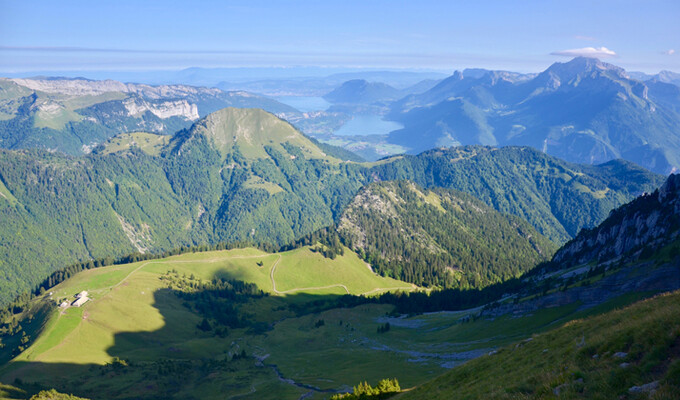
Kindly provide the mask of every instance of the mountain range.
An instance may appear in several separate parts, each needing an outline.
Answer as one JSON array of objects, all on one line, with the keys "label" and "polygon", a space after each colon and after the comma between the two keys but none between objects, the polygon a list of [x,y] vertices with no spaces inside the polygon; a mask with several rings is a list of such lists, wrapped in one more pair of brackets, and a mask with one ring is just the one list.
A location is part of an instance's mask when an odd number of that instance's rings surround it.
[{"label": "mountain range", "polygon": [[[0,79],[0,398],[73,398],[50,389],[87,398],[329,398],[335,399],[386,398],[407,387],[397,398],[675,398],[678,387],[680,330],[678,294],[655,295],[680,288],[680,175],[663,176],[677,167],[680,90],[670,73],[642,77],[593,59],[578,58],[535,74],[469,69],[441,81],[392,86],[366,76],[349,76],[325,97],[335,105],[328,112],[304,113],[260,95],[178,85],[158,86],[64,78]],[[411,151],[368,163],[344,149],[320,142],[297,128],[327,125],[361,112],[385,113],[405,126],[384,138]],[[395,79],[423,78],[396,74]]]},{"label": "mountain range", "polygon": [[38,79],[11,79],[1,78],[0,83],[0,147],[9,149],[38,148],[75,155],[86,153],[109,138],[123,132],[145,131],[154,133],[171,134],[188,127],[201,117],[224,107],[257,107],[279,114],[296,114],[297,110],[274,100],[242,91],[225,92],[218,89],[175,85],[153,86],[141,84],[128,84],[110,80],[98,81],[79,79],[46,78]]},{"label": "mountain range", "polygon": [[496,145],[521,145],[530,146],[569,161],[595,164],[622,157],[659,173],[669,173],[680,166],[680,142],[677,86],[658,79],[643,82],[630,78],[623,69],[594,59],[580,57],[566,63],[556,63],[539,74],[526,75],[500,71],[475,72],[468,74],[457,72],[425,93],[409,96],[394,103],[389,117],[405,125],[404,129],[391,132],[387,141],[409,148],[413,154],[435,147],[473,144]]},{"label": "mountain range", "polygon": [[282,246],[337,221],[362,185],[380,180],[410,180],[425,188],[446,187],[472,194],[493,209],[525,219],[533,228],[558,244],[569,239],[583,227],[592,227],[608,215],[609,210],[660,184],[661,177],[621,160],[598,166],[573,165],[528,148],[503,148],[470,147],[426,152],[418,156],[395,157],[372,165],[343,161],[341,151],[320,145],[277,117],[262,110],[226,108],[209,115],[167,139],[150,134],[122,136],[87,156],[74,157],[34,150],[0,150],[0,222],[3,251],[0,260],[4,277],[0,282],[5,301],[39,281],[56,268],[77,261],[158,251],[201,244],[245,242]]},{"label": "mountain range", "polygon": [[[47,387],[89,398],[180,398],[199,393],[203,399],[245,394],[258,398],[324,397],[349,391],[353,382],[377,382],[387,376],[397,377],[403,387],[416,387],[399,396],[407,398],[450,398],[451,394],[471,397],[528,398],[596,396],[633,397],[652,393],[672,398],[677,388],[677,357],[673,354],[678,338],[678,293],[663,295],[619,309],[653,294],[680,287],[677,265],[679,253],[680,178],[671,175],[660,188],[619,207],[597,227],[585,229],[556,252],[553,258],[520,276],[483,289],[419,291],[405,283],[374,275],[358,254],[340,244],[340,253],[328,254],[335,240],[319,232],[311,239],[313,243],[273,254],[254,249],[211,251],[196,248],[180,255],[88,267],[68,279],[64,270],[29,298],[20,297],[0,312],[0,378],[14,386],[0,385],[0,393],[23,399]],[[374,210],[364,215],[385,226],[401,232],[411,218],[425,218],[416,241],[407,244],[407,251],[423,245],[451,250],[427,218],[430,213],[444,225],[459,224],[458,228],[444,229],[453,236],[484,233],[484,237],[465,241],[484,251],[484,241],[496,233],[507,237],[506,257],[525,242],[532,228],[496,212],[469,195],[451,190],[424,190],[411,182],[371,183],[359,192],[343,217],[359,228],[364,217],[357,208]],[[360,252],[371,248],[379,233],[360,246],[361,232],[348,242]],[[69,306],[74,293],[88,296],[84,307]],[[212,118],[226,121],[245,117],[225,112]],[[391,256],[394,252],[377,240],[377,248]],[[372,297],[377,291],[404,290]],[[468,220],[479,213],[489,218]],[[53,391],[40,395],[61,398]],[[406,303],[411,315],[401,314]]]}]

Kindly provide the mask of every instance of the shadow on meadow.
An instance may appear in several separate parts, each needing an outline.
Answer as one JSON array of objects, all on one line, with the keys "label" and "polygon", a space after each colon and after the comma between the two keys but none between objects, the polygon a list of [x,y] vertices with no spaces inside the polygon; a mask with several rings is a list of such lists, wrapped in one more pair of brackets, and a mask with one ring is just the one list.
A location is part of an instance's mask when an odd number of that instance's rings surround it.
[{"label": "shadow on meadow", "polygon": [[[43,389],[54,388],[58,391],[92,399],[113,398],[119,399],[202,398],[225,398],[226,394],[235,395],[240,398],[263,398],[263,392],[283,398],[297,398],[310,391],[312,387],[296,384],[282,376],[274,366],[264,364],[258,357],[258,349],[251,346],[245,339],[269,334],[276,321],[338,307],[352,305],[356,298],[334,295],[295,294],[284,296],[269,296],[254,285],[231,279],[228,271],[218,271],[211,281],[198,281],[170,273],[160,277],[169,286],[154,291],[152,306],[163,319],[163,327],[153,331],[119,332],[114,335],[113,344],[105,350],[112,360],[105,365],[30,361],[12,361],[0,369],[0,381],[27,391],[22,397],[19,391],[11,394],[16,398],[26,398]],[[74,352],[87,351],[98,344],[83,343],[82,346],[69,344]],[[84,318],[81,324],[98,323]],[[115,331],[116,327],[100,327]]]}]

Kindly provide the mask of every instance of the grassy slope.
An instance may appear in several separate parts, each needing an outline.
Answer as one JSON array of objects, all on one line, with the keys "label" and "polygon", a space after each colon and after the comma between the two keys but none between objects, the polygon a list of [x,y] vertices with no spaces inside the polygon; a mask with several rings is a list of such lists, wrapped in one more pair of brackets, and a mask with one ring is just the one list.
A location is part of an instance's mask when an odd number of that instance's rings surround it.
[{"label": "grassy slope", "polygon": [[[330,260],[303,248],[279,254],[271,254],[252,249],[187,254],[170,258],[84,271],[54,288],[51,299],[42,299],[51,304],[86,289],[94,299],[81,308],[70,308],[62,315],[52,306],[53,313],[36,341],[16,359],[0,370],[0,380],[12,383],[18,376],[25,382],[37,382],[35,389],[56,387],[59,391],[96,398],[93,393],[107,392],[111,398],[143,397],[161,393],[164,380],[155,376],[158,360],[199,363],[205,360],[222,360],[242,349],[276,367],[285,378],[326,390],[335,390],[365,380],[374,383],[385,377],[397,377],[404,387],[420,384],[471,358],[537,333],[549,330],[568,320],[586,315],[577,304],[541,310],[523,317],[509,316],[461,323],[461,317],[476,314],[477,310],[435,313],[405,318],[387,318],[391,306],[368,304],[349,309],[335,309],[296,317],[281,307],[289,302],[304,302],[326,298],[318,294],[344,293],[343,284],[353,293],[371,292],[375,287],[395,288],[409,285],[372,275],[364,263],[348,250],[344,256]],[[272,292],[271,275],[275,265],[274,275],[278,291],[303,288],[297,293],[271,296],[244,304],[245,310],[258,321],[275,322],[272,329],[261,336],[242,329],[231,329],[225,339],[199,331],[195,328],[202,318],[183,307],[181,299],[166,290],[159,277],[170,270],[204,279],[227,277],[254,282],[265,291]],[[208,379],[194,363],[174,393],[177,398],[188,395],[204,398],[223,398],[238,394],[248,398],[297,398],[311,391],[280,381],[270,366],[259,366],[249,359],[229,362],[226,369],[207,369]],[[106,366],[115,356],[137,365],[115,374]],[[600,312],[636,300],[625,296],[593,310]],[[392,327],[388,333],[377,333],[376,328],[388,321]],[[325,398],[329,393],[313,392],[312,398]],[[326,322],[320,327],[315,326],[319,320]]]},{"label": "grassy slope", "polygon": [[[345,287],[353,294],[371,292],[379,288],[410,289],[411,285],[373,275],[362,261],[353,253],[349,252],[335,260],[327,259],[304,248],[280,254],[270,254],[252,249],[199,253],[85,271],[53,289],[52,300],[60,302],[83,290],[89,291],[92,301],[82,308],[69,308],[64,312],[54,312],[40,337],[28,350],[18,357],[15,361],[29,361],[102,364],[112,360],[106,349],[114,345],[114,336],[120,332],[159,331],[165,326],[164,320],[171,319],[194,321],[199,318],[180,306],[178,298],[157,292],[165,286],[157,277],[175,268],[180,274],[194,275],[205,280],[223,276],[255,283],[263,290],[273,293],[271,270],[275,265],[274,278],[278,289],[283,293],[345,293]],[[193,335],[195,323],[181,325],[179,330],[167,334],[187,338]],[[160,295],[168,308],[162,314],[156,306]],[[264,262],[262,268],[257,265],[258,261]]]},{"label": "grassy slope", "polygon": [[108,141],[105,145],[105,149],[101,154],[109,154],[121,151],[126,150],[132,147],[137,147],[146,153],[153,156],[158,156],[164,146],[168,144],[170,136],[166,135],[162,135],[144,132],[134,132],[121,134],[110,139]]},{"label": "grassy slope", "polygon": [[127,97],[126,94],[118,92],[110,92],[98,95],[74,96],[41,92],[37,92],[38,96],[35,105],[48,107],[43,110],[37,111],[35,114],[34,126],[38,128],[51,128],[57,130],[62,130],[70,122],[77,122],[83,120],[83,116],[79,114],[76,110],[94,105],[100,103],[113,100],[121,100]]},{"label": "grassy slope", "polygon": [[[460,367],[399,397],[399,399],[502,398],[551,398],[558,386],[562,397],[603,399],[620,398],[638,398],[627,392],[631,387],[659,381],[660,387],[652,398],[659,399],[677,398],[680,388],[680,291],[637,303],[629,307],[588,319],[574,321],[552,331],[535,336],[530,340],[503,348],[495,354],[479,358]],[[618,352],[628,353],[622,357],[614,356]],[[630,365],[621,367],[624,362]]]},{"label": "grassy slope", "polygon": [[202,134],[211,139],[223,157],[232,152],[236,145],[244,156],[250,159],[269,158],[264,148],[265,145],[278,146],[282,143],[288,143],[300,148],[306,158],[321,159],[327,156],[314,143],[295,129],[292,125],[261,109],[239,109],[230,107],[218,111],[197,122],[193,129],[197,134]]}]

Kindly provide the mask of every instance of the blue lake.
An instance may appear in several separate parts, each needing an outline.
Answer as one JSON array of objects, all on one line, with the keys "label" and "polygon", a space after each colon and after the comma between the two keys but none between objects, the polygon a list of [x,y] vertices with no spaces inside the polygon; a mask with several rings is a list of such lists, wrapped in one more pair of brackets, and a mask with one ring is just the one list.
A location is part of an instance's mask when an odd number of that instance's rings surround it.
[{"label": "blue lake", "polygon": [[314,97],[292,96],[282,96],[280,97],[276,97],[275,99],[280,102],[293,107],[297,109],[302,112],[318,111],[322,111],[327,109],[332,105],[321,97]]},{"label": "blue lake", "polygon": [[341,136],[362,135],[384,135],[389,133],[389,132],[403,128],[402,124],[392,121],[384,121],[380,115],[362,115],[360,116],[356,116],[345,124],[333,134]]}]

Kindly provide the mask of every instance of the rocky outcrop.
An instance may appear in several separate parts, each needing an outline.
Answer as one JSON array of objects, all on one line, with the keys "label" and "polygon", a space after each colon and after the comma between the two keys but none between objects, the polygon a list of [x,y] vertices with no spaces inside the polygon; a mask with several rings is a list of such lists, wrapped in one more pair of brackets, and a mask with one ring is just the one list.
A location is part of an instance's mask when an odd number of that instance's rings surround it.
[{"label": "rocky outcrop", "polygon": [[139,117],[148,111],[162,119],[166,119],[172,117],[182,117],[188,120],[194,121],[200,118],[196,104],[191,104],[185,100],[170,101],[158,102],[154,103],[141,100],[137,98],[128,98],[123,103],[130,116]]},{"label": "rocky outcrop", "polygon": [[610,216],[598,227],[588,230],[582,230],[577,237],[561,248],[554,256],[553,262],[565,267],[581,264],[594,260],[601,262],[618,258],[626,254],[633,253],[644,248],[657,248],[677,238],[680,233],[680,175],[671,175],[660,189],[650,194],[645,194],[633,201],[611,212]]}]

